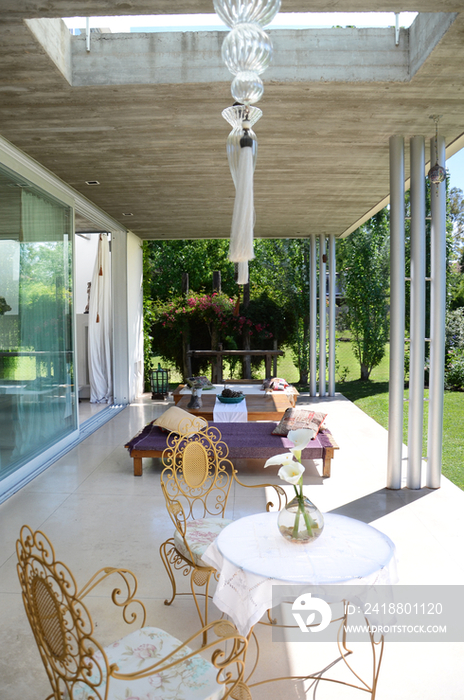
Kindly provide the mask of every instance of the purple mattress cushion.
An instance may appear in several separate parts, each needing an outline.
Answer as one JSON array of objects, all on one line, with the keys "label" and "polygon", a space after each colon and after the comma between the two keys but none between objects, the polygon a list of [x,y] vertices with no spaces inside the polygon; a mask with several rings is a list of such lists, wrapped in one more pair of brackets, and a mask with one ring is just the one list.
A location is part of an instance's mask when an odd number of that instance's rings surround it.
[{"label": "purple mattress cushion", "polygon": [[[254,422],[250,421],[246,423],[209,423],[210,427],[216,426],[221,434],[223,440],[229,448],[229,457],[233,459],[267,459],[272,456],[285,452],[294,445],[285,436],[273,435],[272,432],[278,423],[269,421],[265,422]],[[166,433],[160,430],[157,426],[150,423],[137,435],[125,445],[130,453],[134,450],[148,451],[152,450],[161,451],[166,447]],[[302,452],[302,459],[319,459],[323,457],[323,449],[331,445],[329,437],[330,433],[325,429],[318,434]]]}]

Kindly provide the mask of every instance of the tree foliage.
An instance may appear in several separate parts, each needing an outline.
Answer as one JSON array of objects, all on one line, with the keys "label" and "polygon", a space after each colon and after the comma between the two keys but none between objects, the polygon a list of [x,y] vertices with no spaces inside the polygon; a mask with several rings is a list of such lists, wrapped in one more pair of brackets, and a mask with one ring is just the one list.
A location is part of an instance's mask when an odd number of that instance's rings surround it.
[{"label": "tree foliage", "polygon": [[[257,321],[253,320],[253,313],[236,313],[236,301],[223,293],[206,294],[190,292],[189,294],[177,296],[166,302],[156,302],[152,327],[153,337],[158,354],[166,360],[174,363],[182,373],[183,363],[182,341],[188,343],[192,349],[215,349],[219,343],[226,349],[238,349],[239,343],[245,329],[253,339],[253,349],[265,349],[273,335],[268,322],[263,320],[262,315],[258,315]],[[192,371],[196,374],[205,370],[209,361],[193,358]]]},{"label": "tree foliage", "polygon": [[388,214],[385,208],[341,243],[342,250],[339,259],[342,264],[342,277],[347,309],[346,317],[352,336],[354,353],[360,364],[361,380],[368,380],[372,369],[380,363],[385,353],[385,345],[388,339],[389,329],[388,307],[389,263],[388,245],[389,241]]},{"label": "tree foliage", "polygon": [[250,283],[252,296],[259,291],[265,291],[268,297],[275,302],[280,310],[281,319],[276,329],[276,335],[279,346],[288,345],[291,349],[300,374],[299,381],[307,384],[309,373],[309,239],[288,239],[266,240],[262,239],[255,242],[255,257],[250,266]]}]

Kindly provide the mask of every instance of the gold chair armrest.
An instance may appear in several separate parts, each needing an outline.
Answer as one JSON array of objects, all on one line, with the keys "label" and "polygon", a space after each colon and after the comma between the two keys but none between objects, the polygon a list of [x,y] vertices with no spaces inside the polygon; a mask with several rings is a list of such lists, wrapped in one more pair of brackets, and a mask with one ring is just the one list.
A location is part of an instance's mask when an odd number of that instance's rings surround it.
[{"label": "gold chair armrest", "polygon": [[242,483],[237,476],[237,472],[238,471],[234,470],[233,475],[234,480],[241,486],[245,488],[260,489],[269,488],[274,489],[276,496],[277,503],[273,503],[273,501],[268,501],[266,504],[266,511],[270,511],[271,507],[277,507],[280,511],[287,503],[287,496],[285,491],[283,487],[279,485],[275,484],[265,483],[254,485]]},{"label": "gold chair armrest", "polygon": [[112,575],[116,575],[120,576],[122,580],[120,583],[121,587],[117,587],[112,590],[111,595],[112,602],[117,606],[123,608],[123,619],[128,624],[132,624],[138,619],[138,614],[132,611],[129,614],[128,607],[132,605],[140,605],[142,612],[142,620],[141,627],[145,626],[146,616],[146,611],[145,606],[141,600],[135,598],[138,585],[137,579],[134,573],[128,569],[113,567],[104,567],[95,573],[83,587],[78,594],[81,599],[88,595],[91,591]]}]

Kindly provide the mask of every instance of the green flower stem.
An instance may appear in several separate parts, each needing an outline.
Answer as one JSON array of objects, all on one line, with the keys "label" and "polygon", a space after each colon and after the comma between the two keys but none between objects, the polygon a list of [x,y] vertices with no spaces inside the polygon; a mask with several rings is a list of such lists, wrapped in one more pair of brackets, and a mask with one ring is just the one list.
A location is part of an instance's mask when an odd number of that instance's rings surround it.
[{"label": "green flower stem", "polygon": [[299,499],[299,493],[297,488],[295,484],[294,487],[299,503],[299,507],[295,515],[294,525],[292,535],[293,538],[296,539],[298,538],[299,522],[300,517],[301,503]]},{"label": "green flower stem", "polygon": [[307,531],[310,536],[313,536],[312,528],[317,526],[315,522],[306,511],[304,506],[303,485],[303,477],[301,477],[299,483],[299,492],[296,486],[294,487],[296,492],[299,504],[299,508],[295,517],[294,536],[298,531],[300,512],[302,513],[304,518]]}]

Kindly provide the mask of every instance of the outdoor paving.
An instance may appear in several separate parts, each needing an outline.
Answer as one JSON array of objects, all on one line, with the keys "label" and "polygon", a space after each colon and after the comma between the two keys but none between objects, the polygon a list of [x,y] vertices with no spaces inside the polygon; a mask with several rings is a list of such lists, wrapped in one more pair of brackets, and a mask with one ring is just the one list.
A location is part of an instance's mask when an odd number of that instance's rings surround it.
[{"label": "outdoor paving", "polygon": [[[184,639],[199,627],[190,597],[178,598],[170,608],[163,603],[171,588],[157,552],[161,543],[173,532],[159,487],[159,462],[144,459],[144,475],[138,479],[132,475],[132,461],[123,446],[137,431],[167,408],[167,402],[153,402],[147,394],[77,446],[0,507],[0,649],[0,700],[42,700],[51,692],[22,605],[16,571],[15,541],[23,524],[42,529],[55,545],[56,554],[70,566],[80,586],[103,565],[122,565],[132,569],[139,578],[139,594],[148,605],[148,624],[161,627]],[[304,489],[321,510],[347,515],[372,524],[395,541],[398,559],[399,583],[413,585],[464,585],[464,493],[443,477],[441,490],[393,491],[386,490],[387,432],[343,396],[318,400],[302,395],[298,404],[316,405],[328,414],[327,423],[341,449],[335,453],[330,480],[311,479]],[[386,643],[376,700],[438,700],[461,700],[464,696],[463,643]],[[283,645],[272,641],[270,628],[257,627],[261,650],[259,677],[317,669],[328,649],[319,643]],[[101,596],[95,595],[88,599],[101,641],[105,644],[125,634],[123,626],[116,622],[110,606]],[[313,690],[305,695],[300,683],[265,685],[252,691],[254,700],[313,698]],[[261,502],[238,491],[231,495],[228,517],[238,517],[264,509],[265,494]],[[336,684],[320,683],[314,697],[324,700],[368,697],[365,693]],[[267,469],[262,477],[240,473],[242,481],[279,481],[273,469]],[[361,670],[368,670],[367,643],[358,646]]]}]

